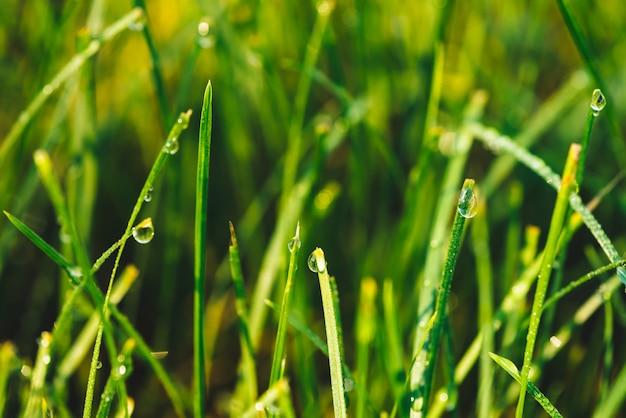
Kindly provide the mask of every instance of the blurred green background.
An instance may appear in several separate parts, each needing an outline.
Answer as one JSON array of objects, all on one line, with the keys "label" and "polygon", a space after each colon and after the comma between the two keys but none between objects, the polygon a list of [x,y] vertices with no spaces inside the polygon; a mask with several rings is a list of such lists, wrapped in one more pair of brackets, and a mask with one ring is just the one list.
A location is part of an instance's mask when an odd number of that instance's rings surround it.
[{"label": "blurred green background", "polygon": [[[569,102],[531,148],[559,173],[570,143],[582,140],[593,82],[584,74],[585,66],[554,1],[340,1],[335,4],[285,1],[193,1],[179,2],[145,1],[152,54],[142,30],[126,31],[103,45],[94,59],[52,95],[34,117],[0,166],[0,206],[24,221],[56,248],[69,251],[31,160],[35,148],[48,149],[93,260],[119,238],[148,172],[178,112],[193,109],[192,123],[180,138],[181,150],[168,164],[141,216],[153,216],[156,236],[147,247],[129,243],[121,265],[136,264],[141,274],[121,306],[154,350],[170,352],[163,360],[178,380],[191,381],[193,259],[193,220],[198,124],[203,90],[208,79],[212,80],[214,116],[209,195],[207,266],[207,333],[216,334],[208,401],[210,413],[219,416],[236,384],[239,344],[228,265],[224,263],[229,243],[228,220],[236,227],[248,293],[252,293],[270,239],[275,230],[283,188],[283,170],[291,126],[302,140],[296,179],[300,179],[308,166],[316,167],[313,187],[302,199],[303,259],[316,246],[323,247],[338,282],[348,365],[353,364],[353,324],[360,279],[392,277],[398,295],[405,354],[411,352],[417,295],[416,280],[422,270],[436,198],[448,155],[440,150],[440,133],[457,131],[470,98],[480,88],[489,94],[482,122],[514,137],[525,129],[549,98],[559,90],[573,92]],[[22,111],[89,38],[142,2],[4,0],[0,5],[0,136],[4,138]],[[0,341],[12,341],[24,362],[33,362],[40,333],[52,328],[66,284],[63,273],[4,219],[0,219]],[[539,225],[544,241],[555,194],[538,176],[520,165],[491,194],[487,202],[497,304],[517,272],[504,266],[512,227],[518,228],[517,248],[524,246],[523,227]],[[602,367],[603,316],[595,315],[577,331],[566,349],[545,367],[542,386],[566,416],[589,416],[598,400],[598,376]],[[607,86],[608,104],[623,131],[626,112],[626,8],[620,0],[570,2],[593,52],[593,62]],[[587,202],[624,169],[625,148],[602,114],[595,123],[581,195]],[[455,350],[462,353],[476,333],[476,289],[473,259],[465,249],[458,264],[451,309]],[[168,416],[170,406],[154,377],[138,362],[129,382],[129,394],[137,399],[137,416]],[[626,248],[623,220],[626,210],[626,185],[619,183],[594,212],[620,253]],[[564,271],[565,281],[574,280],[605,260],[587,229],[576,234]],[[295,290],[307,299],[309,325],[323,335],[317,283],[302,259]],[[480,185],[496,156],[475,142],[464,173]],[[624,365],[626,309],[620,300],[615,301],[614,374]],[[437,48],[445,50],[436,125],[427,127],[427,105],[435,82],[433,69]],[[260,389],[265,389],[275,334],[275,320],[268,320],[258,356]],[[593,288],[589,285],[560,302],[554,324],[564,324]],[[308,68],[304,62],[319,14],[330,13],[315,62]],[[476,406],[475,371],[460,388],[459,415],[469,417]],[[88,362],[69,383],[69,405],[78,412],[82,404]],[[329,155],[318,152],[318,145],[338,123],[348,126],[346,137]],[[296,115],[298,84],[304,73],[312,78],[301,122]],[[370,391],[377,408],[391,410],[392,403],[383,383]],[[404,231],[413,226],[419,231],[411,253],[398,255]],[[422,170],[417,207],[408,201],[411,175]],[[509,195],[514,182],[524,196],[519,207],[511,207]],[[315,353],[320,382],[327,381],[325,358]],[[96,276],[103,288],[113,263],[108,262]],[[386,360],[380,352],[372,360],[379,365]],[[210,28],[207,34],[198,33],[203,21]]]}]

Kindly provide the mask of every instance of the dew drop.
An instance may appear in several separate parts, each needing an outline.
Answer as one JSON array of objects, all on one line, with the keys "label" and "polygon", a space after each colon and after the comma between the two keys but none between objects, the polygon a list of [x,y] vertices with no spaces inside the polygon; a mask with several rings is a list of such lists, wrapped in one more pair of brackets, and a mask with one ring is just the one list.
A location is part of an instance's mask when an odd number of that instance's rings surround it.
[{"label": "dew drop", "polygon": [[458,213],[465,218],[471,218],[476,215],[476,211],[477,199],[473,189],[473,180],[470,184],[466,185],[462,188],[458,204]]},{"label": "dew drop", "polygon": [[318,259],[316,255],[316,251],[315,251],[310,254],[310,255],[307,261],[307,264],[310,270],[315,273],[323,273],[326,269],[326,264],[324,258],[322,257]]},{"label": "dew drop", "polygon": [[101,361],[98,361],[97,365],[96,363],[96,369],[101,369],[103,365]]},{"label": "dew drop", "polygon": [[45,365],[49,365],[51,361],[51,356],[48,354],[46,354],[42,356],[42,361]]},{"label": "dew drop", "polygon": [[177,153],[179,149],[179,145],[178,138],[176,137],[171,137],[169,138],[168,138],[164,146],[165,151],[169,154],[173,155]]},{"label": "dew drop", "polygon": [[299,240],[300,239],[294,238],[290,240],[288,244],[288,249],[290,253],[294,253],[293,252],[301,247],[301,241]]},{"label": "dew drop", "polygon": [[125,375],[127,370],[127,369],[125,365],[120,365],[117,370],[118,374],[121,376]]},{"label": "dew drop", "polygon": [[141,15],[143,16],[137,20],[130,23],[128,27],[131,31],[139,32],[144,30],[145,24],[146,22],[145,15]]},{"label": "dew drop", "polygon": [[145,194],[144,199],[145,202],[150,202],[152,199],[152,195],[149,191]]},{"label": "dew drop", "polygon": [[72,280],[72,282],[80,282],[82,279],[84,275],[82,268],[78,266],[72,266],[68,268],[68,273]]},{"label": "dew drop", "polygon": [[154,229],[151,218],[147,218],[139,224],[133,228],[132,233],[133,237],[138,243],[143,244],[149,243],[152,239],[154,235]]},{"label": "dew drop", "polygon": [[595,89],[592,94],[592,97],[590,106],[593,112],[593,116],[598,116],[599,112],[605,107],[606,103],[606,99],[600,89]]},{"label": "dew drop", "polygon": [[318,271],[317,265],[317,261],[314,253],[311,253],[307,261],[307,264],[309,268],[312,272],[317,273]]}]

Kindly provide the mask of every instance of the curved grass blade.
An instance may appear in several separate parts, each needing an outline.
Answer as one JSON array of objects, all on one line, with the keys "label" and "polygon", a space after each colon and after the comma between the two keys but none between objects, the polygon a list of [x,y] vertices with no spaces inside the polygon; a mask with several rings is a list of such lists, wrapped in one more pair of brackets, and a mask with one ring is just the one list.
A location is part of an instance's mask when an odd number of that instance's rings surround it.
[{"label": "curved grass blade", "polygon": [[[558,410],[552,404],[546,396],[531,382],[527,382],[527,385],[526,389],[551,417],[562,417]],[[490,352],[489,355],[497,364],[519,383],[522,381],[518,369],[511,360]]]}]

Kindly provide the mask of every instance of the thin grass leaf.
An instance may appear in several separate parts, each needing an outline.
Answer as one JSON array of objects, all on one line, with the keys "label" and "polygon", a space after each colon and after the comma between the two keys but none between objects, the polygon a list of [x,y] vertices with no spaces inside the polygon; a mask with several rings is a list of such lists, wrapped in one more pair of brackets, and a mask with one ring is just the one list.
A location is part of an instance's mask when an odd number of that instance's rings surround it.
[{"label": "thin grass leaf", "polygon": [[563,181],[558,193],[548,234],[534,298],[526,341],[526,347],[524,353],[524,360],[521,373],[521,387],[516,412],[516,418],[522,418],[527,385],[529,377],[534,347],[550,276],[555,261],[559,241],[567,214],[570,195],[575,193],[577,188],[576,180],[581,146],[577,144],[571,144],[563,173]]},{"label": "thin grass leaf", "polygon": [[273,385],[283,377],[286,364],[285,344],[287,335],[288,317],[290,302],[291,291],[295,277],[299,252],[301,246],[300,235],[300,226],[298,222],[296,229],[295,235],[288,244],[288,248],[290,255],[287,278],[283,294],[279,317],[278,327],[274,350],[273,358],[270,375],[269,386]]},{"label": "thin grass leaf", "polygon": [[[533,397],[551,417],[562,417],[558,410],[552,404],[546,396],[531,382],[527,382],[526,389]],[[500,356],[494,353],[489,353],[489,356],[516,381],[521,384],[522,379],[517,368],[511,360]]]},{"label": "thin grass leaf", "polygon": [[361,281],[359,307],[357,311],[356,327],[357,355],[357,374],[359,382],[357,393],[357,400],[355,417],[360,418],[367,416],[365,407],[367,399],[366,392],[368,385],[368,369],[370,365],[370,346],[376,335],[377,328],[376,319],[377,314],[376,303],[378,288],[376,281],[369,276]]},{"label": "thin grass leaf", "polygon": [[466,219],[475,216],[476,197],[474,193],[475,182],[471,179],[466,179],[463,184],[456,211],[451,233],[447,254],[437,295],[435,309],[436,314],[429,342],[429,350],[425,367],[423,383],[411,391],[414,400],[411,407],[413,412],[421,411],[425,414],[427,412],[439,348],[442,333],[448,308],[447,303],[454,271],[462,240],[463,230]]},{"label": "thin grass leaf", "polygon": [[342,366],[342,344],[340,341],[340,326],[338,326],[339,318],[338,320],[339,313],[336,308],[326,262],[322,249],[316,248],[308,259],[308,266],[312,271],[317,273],[320,284],[328,348],[334,416],[340,418],[347,418],[346,396],[344,384],[344,378]]},{"label": "thin grass leaf", "polygon": [[208,192],[212,121],[212,86],[210,80],[205,90],[201,115],[198,151],[198,159],[196,183],[196,194],[194,240],[194,415],[198,418],[204,417],[205,377],[204,369],[205,365],[204,358],[204,327],[203,323],[206,255]]}]

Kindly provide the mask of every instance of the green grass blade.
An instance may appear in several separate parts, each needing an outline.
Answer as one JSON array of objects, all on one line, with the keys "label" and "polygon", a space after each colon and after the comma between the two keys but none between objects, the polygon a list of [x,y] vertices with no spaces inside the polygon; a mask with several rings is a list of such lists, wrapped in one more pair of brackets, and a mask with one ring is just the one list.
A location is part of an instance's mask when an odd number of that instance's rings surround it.
[{"label": "green grass blade", "polygon": [[476,197],[474,193],[475,180],[466,179],[463,184],[456,211],[451,233],[449,244],[435,305],[436,316],[432,329],[424,375],[424,380],[422,385],[412,392],[415,399],[411,407],[414,412],[420,411],[427,412],[439,348],[441,337],[448,311],[448,297],[450,292],[453,275],[462,240],[463,230],[466,219],[475,216]]},{"label": "green grass blade", "polygon": [[[541,159],[518,145],[510,138],[504,135],[500,135],[496,130],[485,127],[479,124],[474,124],[471,129],[477,139],[483,142],[488,148],[500,150],[511,154],[519,161],[545,180],[547,184],[556,190],[559,190],[561,183],[561,178]],[[613,263],[620,261],[622,258],[606,234],[597,220],[590,211],[584,204],[578,194],[572,193],[569,198],[569,204],[579,215],[609,259]]]},{"label": "green grass blade", "polygon": [[321,248],[316,248],[308,259],[308,264],[310,269],[318,274],[320,285],[326,330],[329,358],[330,371],[333,402],[334,416],[340,418],[347,418],[347,409],[345,395],[342,354],[338,321],[339,314],[336,310],[331,284],[324,253]]},{"label": "green grass blade", "polygon": [[235,302],[238,319],[240,344],[242,353],[241,358],[242,375],[241,379],[245,388],[246,395],[244,405],[251,405],[258,396],[256,366],[254,352],[250,336],[248,315],[242,270],[239,255],[239,248],[233,224],[229,222],[231,241],[229,248],[229,259],[231,272],[235,294]]},{"label": "green grass blade", "polygon": [[577,188],[576,179],[581,146],[573,143],[570,148],[563,173],[563,180],[557,196],[543,257],[531,313],[524,354],[524,360],[521,373],[521,385],[516,414],[517,418],[523,418],[524,403],[534,349],[545,297],[551,272],[556,258],[559,238],[561,235],[569,207],[568,202],[571,194],[575,193]]},{"label": "green grass blade", "polygon": [[5,215],[13,225],[42,251],[54,262],[66,272],[75,285],[79,285],[82,272],[78,267],[68,261],[66,258],[50,245],[46,242],[36,233],[21,221],[6,211],[3,211]]},{"label": "green grass blade", "polygon": [[366,392],[368,385],[368,369],[370,366],[370,346],[376,335],[377,329],[376,318],[377,314],[376,303],[378,288],[376,281],[369,276],[361,281],[361,286],[359,306],[357,313],[356,323],[357,357],[357,375],[358,379],[357,400],[355,417],[360,418],[367,416],[366,411],[366,403],[367,399]]},{"label": "green grass blade", "polygon": [[212,86],[210,80],[205,90],[200,125],[196,187],[195,225],[194,230],[194,383],[194,415],[198,418],[204,417],[205,377],[204,370],[204,331],[203,318],[204,306],[205,257],[206,249],[208,194],[211,137],[212,125]]},{"label": "green grass blade", "polygon": [[[435,212],[435,217],[431,222],[429,242],[431,243],[427,252],[422,277],[417,281],[419,288],[419,300],[417,310],[417,324],[414,338],[413,355],[420,349],[422,357],[417,360],[416,365],[411,371],[411,392],[422,393],[424,385],[430,384],[424,376],[426,361],[430,348],[430,344],[427,340],[425,350],[419,345],[426,333],[425,327],[435,308],[435,299],[438,285],[442,275],[443,259],[443,247],[449,232],[450,213],[457,197],[455,192],[463,177],[463,172],[473,140],[473,135],[469,132],[468,124],[479,119],[487,100],[485,92],[481,92],[474,95],[464,115],[464,124],[456,139],[457,152],[447,165],[437,200]],[[416,236],[421,232],[413,227],[406,244],[414,242]],[[411,257],[413,250],[410,245],[404,245],[403,252],[403,258]],[[428,399],[424,399],[423,407],[427,407]],[[415,207],[419,207],[419,202],[411,202]],[[415,226],[418,222],[412,222]]]},{"label": "green grass blade", "polygon": [[[288,135],[289,141],[285,159],[285,163],[281,201],[281,211],[288,201],[287,198],[293,187],[296,182],[298,166],[302,146],[302,127],[304,120],[306,108],[306,102],[308,97],[311,84],[311,77],[310,73],[306,71],[302,71],[297,85],[293,114],[290,121]],[[317,7],[317,16],[312,33],[307,46],[303,64],[304,68],[313,68],[318,58],[320,51],[320,46],[332,11],[334,7],[334,2],[326,1],[321,1]]]},{"label": "green grass blade", "polygon": [[278,382],[283,377],[286,364],[285,343],[286,341],[289,309],[291,292],[295,277],[299,252],[301,246],[300,235],[300,226],[298,222],[296,229],[295,235],[289,243],[288,247],[290,254],[287,279],[283,293],[283,297],[280,310],[278,327],[273,356],[273,360],[270,374],[269,387]]},{"label": "green grass blade", "polygon": [[[552,404],[546,396],[531,382],[527,382],[526,389],[551,417],[562,417],[558,410]],[[489,356],[503,369],[521,385],[522,379],[517,368],[511,360],[497,355],[493,353],[489,353]]]},{"label": "green grass blade", "polygon": [[492,260],[489,245],[489,233],[487,221],[487,208],[483,199],[479,194],[478,201],[477,215],[473,221],[471,230],[472,246],[476,260],[476,271],[478,291],[478,326],[482,334],[482,344],[480,360],[478,397],[478,417],[487,418],[491,416],[493,404],[493,364],[488,354],[494,351],[494,333],[491,325],[493,318],[493,281]]}]

